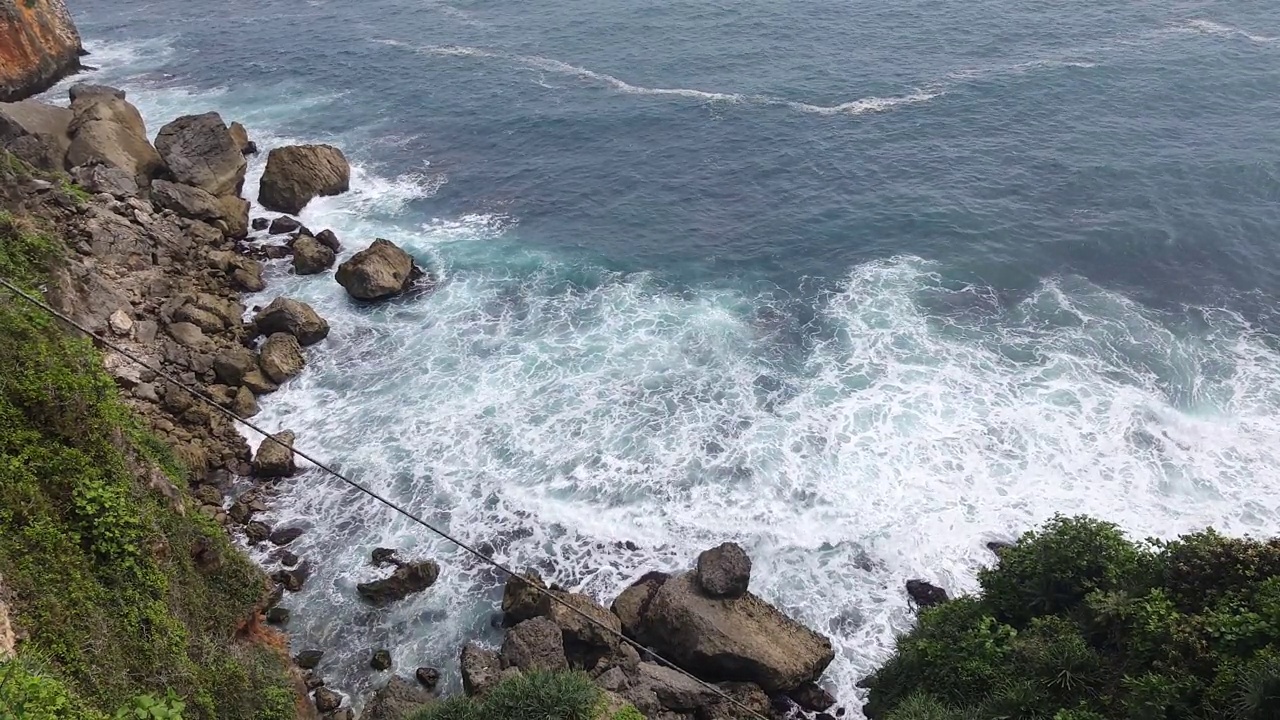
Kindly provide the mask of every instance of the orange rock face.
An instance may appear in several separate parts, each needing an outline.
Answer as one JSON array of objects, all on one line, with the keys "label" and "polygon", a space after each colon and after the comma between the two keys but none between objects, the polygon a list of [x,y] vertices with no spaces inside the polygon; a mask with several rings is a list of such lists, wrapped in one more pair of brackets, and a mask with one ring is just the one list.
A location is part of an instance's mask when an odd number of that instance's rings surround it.
[{"label": "orange rock face", "polygon": [[81,41],[64,0],[0,0],[0,101],[12,101],[21,99],[45,90],[60,79],[80,68]]}]

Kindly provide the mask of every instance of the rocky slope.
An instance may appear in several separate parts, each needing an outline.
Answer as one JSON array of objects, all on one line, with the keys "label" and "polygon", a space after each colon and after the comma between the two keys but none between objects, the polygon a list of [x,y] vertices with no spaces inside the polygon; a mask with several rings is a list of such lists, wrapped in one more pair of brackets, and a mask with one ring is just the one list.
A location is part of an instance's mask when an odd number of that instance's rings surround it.
[{"label": "rocky slope", "polygon": [[79,59],[83,52],[80,39],[64,0],[0,0],[0,101],[6,102],[21,99],[45,90],[62,78],[81,67]]}]

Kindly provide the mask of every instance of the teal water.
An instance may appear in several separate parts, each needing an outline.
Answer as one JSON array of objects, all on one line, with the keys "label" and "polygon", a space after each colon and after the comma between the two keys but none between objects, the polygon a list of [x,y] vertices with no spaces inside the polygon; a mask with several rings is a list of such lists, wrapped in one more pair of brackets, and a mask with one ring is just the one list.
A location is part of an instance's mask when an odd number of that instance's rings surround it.
[{"label": "teal water", "polygon": [[[176,114],[214,109],[245,123],[263,148],[296,140],[337,142],[358,165],[352,194],[313,202],[301,217],[311,228],[334,227],[350,251],[379,236],[404,244],[445,280],[433,296],[371,309],[351,306],[330,277],[295,278],[280,264],[262,301],[283,292],[311,301],[335,326],[330,340],[310,351],[308,372],[264,403],[263,422],[299,432],[300,444],[515,565],[537,564],[556,581],[607,598],[647,569],[685,567],[701,548],[732,538],[745,544],[757,562],[752,588],[836,639],[830,683],[856,707],[855,681],[881,661],[911,620],[901,582],[920,575],[956,591],[973,590],[988,539],[1006,539],[1059,511],[1113,518],[1136,535],[1168,535],[1210,524],[1238,533],[1280,531],[1280,322],[1272,300],[1280,279],[1280,72],[1280,7],[1260,2],[1015,3],[1010,0],[866,2],[403,2],[230,2],[199,13],[177,0],[128,5],[84,0],[73,8],[103,80],[126,87],[154,130]],[[322,670],[333,686],[360,693],[377,679],[364,669],[370,648],[391,645],[398,668],[451,663],[464,637],[497,637],[487,624],[501,585],[489,572],[313,472],[293,480],[273,521],[309,524],[300,549],[322,568],[291,604],[295,643],[333,647]],[[353,585],[374,575],[365,558],[373,545],[409,546],[446,566],[440,584],[419,598],[377,613],[355,603]]]}]

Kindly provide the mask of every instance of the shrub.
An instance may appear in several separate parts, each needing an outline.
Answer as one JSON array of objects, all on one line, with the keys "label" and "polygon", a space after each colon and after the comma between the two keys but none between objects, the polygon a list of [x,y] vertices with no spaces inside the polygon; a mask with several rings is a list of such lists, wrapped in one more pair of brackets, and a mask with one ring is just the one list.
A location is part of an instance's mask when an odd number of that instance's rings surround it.
[{"label": "shrub", "polygon": [[[602,693],[585,674],[577,672],[553,672],[536,671],[517,675],[501,681],[481,700],[458,696],[432,706],[417,715],[413,720],[593,720],[601,713]],[[625,713],[628,708],[623,708],[613,717],[617,720],[631,720],[632,716]]]}]

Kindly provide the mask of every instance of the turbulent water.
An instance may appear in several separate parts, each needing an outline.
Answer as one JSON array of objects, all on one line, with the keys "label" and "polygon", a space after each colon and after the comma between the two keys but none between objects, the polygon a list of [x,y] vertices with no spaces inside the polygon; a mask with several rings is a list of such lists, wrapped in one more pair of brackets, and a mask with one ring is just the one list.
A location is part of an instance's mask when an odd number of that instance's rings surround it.
[{"label": "turbulent water", "polygon": [[[919,575],[955,591],[972,591],[990,539],[1008,539],[1057,512],[1086,512],[1117,521],[1136,536],[1165,536],[1211,524],[1237,534],[1280,532],[1280,317],[1271,309],[1280,278],[1280,7],[1271,2],[1018,2],[1014,0],[541,2],[241,0],[206,7],[179,0],[132,3],[80,0],[74,8],[101,81],[125,86],[154,129],[177,114],[214,109],[245,123],[263,148],[293,141],[334,141],[357,163],[352,193],[311,203],[301,217],[310,228],[334,227],[349,253],[378,236],[403,244],[443,280],[435,294],[373,308],[353,306],[330,276],[294,278],[282,261],[260,303],[281,292],[309,300],[334,326],[328,341],[309,350],[306,374],[265,400],[262,423],[298,431],[299,445],[514,565],[536,564],[554,581],[608,598],[646,569],[686,567],[701,548],[732,538],[756,559],[751,588],[834,638],[838,656],[827,677],[846,701],[911,622],[902,583]],[[313,470],[290,481],[274,521],[308,525],[297,551],[320,564],[304,591],[289,598],[295,646],[330,646],[322,671],[332,685],[360,693],[376,679],[364,669],[372,647],[391,647],[398,667],[451,663],[464,638],[487,636],[501,581],[454,550]],[[441,560],[442,580],[424,595],[378,612],[356,602],[353,584],[376,576],[366,557],[375,544]]]}]

